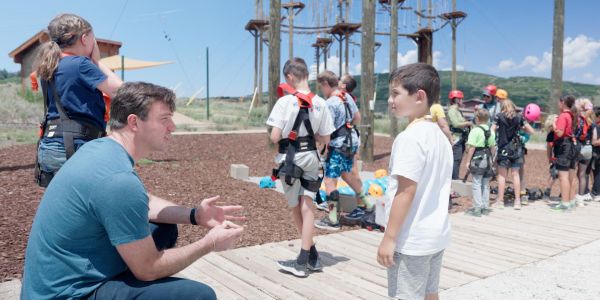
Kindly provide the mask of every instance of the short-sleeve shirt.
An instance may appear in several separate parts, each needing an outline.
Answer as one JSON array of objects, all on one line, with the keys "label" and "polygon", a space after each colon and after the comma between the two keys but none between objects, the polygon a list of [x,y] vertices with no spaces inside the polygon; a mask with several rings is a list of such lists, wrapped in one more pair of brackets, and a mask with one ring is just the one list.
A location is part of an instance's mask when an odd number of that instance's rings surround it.
[{"label": "short-sleeve shirt", "polygon": [[48,187],[41,201],[34,219],[25,255],[23,283],[21,294],[23,299],[79,298],[89,294],[105,281],[125,271],[127,267],[118,252],[116,246],[147,238],[150,234],[148,211],[148,198],[145,188],[133,168],[134,162],[122,146],[110,138],[102,138],[86,143],[61,168]]},{"label": "short-sleeve shirt", "polygon": [[569,138],[573,136],[573,126],[572,128],[573,120],[573,116],[572,112],[568,111],[564,111],[560,113],[556,122],[555,132],[559,130],[563,131],[563,136],[559,137],[555,134],[554,137],[555,137],[555,141],[557,141],[564,138]]},{"label": "short-sleeve shirt", "polygon": [[[349,94],[346,94],[345,97],[350,111],[350,115],[347,115],[346,109],[344,104],[339,96],[335,95],[328,98],[326,102],[332,117],[333,123],[334,128],[340,128],[341,126],[345,126],[346,122],[351,120],[358,110],[355,102]],[[343,144],[347,136],[340,136],[336,138],[331,140],[329,144],[332,147],[342,147]],[[360,142],[357,134],[355,130],[352,130],[351,133],[352,145],[350,146],[358,147]]]},{"label": "short-sleeve shirt", "polygon": [[[473,126],[469,134],[466,144],[472,147],[479,148],[486,147],[485,138],[485,130],[490,132],[487,142],[487,146],[490,147],[495,145],[495,133],[491,130],[487,124],[481,124],[483,125]],[[481,128],[477,126],[483,127]]]},{"label": "short-sleeve shirt", "polygon": [[430,107],[430,113],[433,122],[437,122],[438,119],[442,118],[446,118],[443,107],[438,103],[434,104]]},{"label": "short-sleeve shirt", "polygon": [[[299,112],[299,104],[297,98],[291,95],[287,95],[278,99],[271,112],[266,123],[269,126],[277,127],[282,130],[282,138],[287,138],[292,129],[294,121]],[[309,109],[309,119],[314,133],[323,136],[329,135],[335,131],[330,113],[325,100],[315,94],[312,100],[312,109]],[[298,137],[308,136],[308,132],[302,122],[298,131]],[[275,159],[276,164],[285,161],[285,154],[278,154]],[[301,152],[296,154],[297,158],[306,155],[313,155],[313,152]]]},{"label": "short-sleeve shirt", "polygon": [[[89,58],[81,56],[66,56],[61,59],[56,70],[54,75],[55,85],[62,104],[69,118],[84,121],[90,123],[103,131],[106,127],[104,117],[106,109],[104,100],[101,92],[97,88],[98,85],[106,80],[106,76]],[[57,110],[53,93],[49,88],[47,92],[48,98],[48,109],[47,118],[50,120],[59,118],[59,114]]]},{"label": "short-sleeve shirt", "polygon": [[428,121],[421,121],[411,124],[401,133],[396,138],[393,144],[389,165],[390,178],[385,196],[386,222],[389,218],[392,206],[398,187],[398,175],[417,183],[416,192],[408,213],[396,240],[396,251],[407,255],[422,256],[436,253],[446,248],[450,241],[450,228],[447,205],[450,193],[453,161],[452,148],[446,137],[436,123]]},{"label": "short-sleeve shirt", "polygon": [[[462,123],[466,121],[464,117],[457,104],[454,104],[449,107],[448,112],[448,122],[450,127],[453,128],[458,128],[457,126]],[[461,134],[457,132],[453,132],[453,137],[456,141],[457,140],[461,137]]]}]

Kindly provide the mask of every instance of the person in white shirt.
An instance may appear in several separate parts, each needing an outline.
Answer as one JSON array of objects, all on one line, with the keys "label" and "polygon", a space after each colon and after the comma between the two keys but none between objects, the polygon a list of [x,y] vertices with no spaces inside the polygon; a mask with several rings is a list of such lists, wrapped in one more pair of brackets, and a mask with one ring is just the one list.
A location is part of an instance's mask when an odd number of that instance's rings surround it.
[{"label": "person in white shirt", "polygon": [[450,191],[453,162],[452,150],[447,138],[436,123],[425,117],[434,101],[439,96],[440,82],[438,73],[432,66],[422,63],[417,63],[404,66],[393,71],[390,76],[390,96],[388,101],[395,116],[400,117],[408,117],[410,125],[396,137],[392,148],[389,169],[390,178],[385,202],[387,223],[385,234],[379,246],[377,259],[380,264],[388,268],[388,293],[390,297],[402,299],[438,299],[438,286],[443,252],[450,242],[450,227],[447,206]]},{"label": "person in white shirt", "polygon": [[280,269],[299,277],[305,277],[309,275],[309,271],[320,271],[322,268],[313,238],[314,208],[313,201],[322,181],[319,176],[320,160],[316,147],[316,143],[327,144],[330,138],[330,134],[335,131],[325,100],[311,93],[308,83],[308,69],[303,59],[299,58],[293,58],[285,63],[283,73],[287,83],[280,86],[286,88],[289,95],[283,96],[277,100],[270,114],[266,124],[272,127],[270,138],[273,143],[279,144],[279,152],[275,158],[275,162],[281,165],[277,176],[281,179],[290,210],[293,222],[301,236],[302,243],[300,253],[297,259],[278,262]]}]

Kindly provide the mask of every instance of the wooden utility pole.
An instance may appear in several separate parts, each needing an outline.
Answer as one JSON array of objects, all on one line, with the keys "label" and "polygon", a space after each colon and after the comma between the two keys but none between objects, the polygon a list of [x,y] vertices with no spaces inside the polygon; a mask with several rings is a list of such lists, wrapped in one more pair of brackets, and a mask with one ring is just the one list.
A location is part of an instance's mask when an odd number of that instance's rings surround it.
[{"label": "wooden utility pole", "polygon": [[257,95],[258,101],[253,101],[253,106],[256,107],[260,105],[262,101],[262,87],[263,65],[263,33],[268,29],[269,21],[264,19],[262,0],[256,0],[256,12],[255,19],[250,20],[244,28],[253,35],[254,39],[254,83],[253,90],[258,90]]},{"label": "wooden utility pole", "polygon": [[[293,55],[293,40],[294,20],[294,16],[298,14],[305,6],[302,2],[294,2],[290,0],[290,2],[284,4],[280,7],[287,10],[287,16],[289,23],[288,33],[289,35],[289,43],[288,47],[289,57],[290,61],[294,56]],[[298,9],[297,11],[295,10]]]},{"label": "wooden utility pole", "polygon": [[280,47],[281,39],[280,35],[281,7],[281,0],[270,0],[270,17],[269,24],[270,22],[269,39],[269,60],[268,64],[269,74],[268,78],[269,86],[269,113],[270,113],[277,99],[277,88],[280,82]]},{"label": "wooden utility pole", "polygon": [[[398,0],[391,0],[391,12],[391,19],[390,42],[390,64],[389,69],[390,74],[398,67],[397,64],[398,56],[397,58],[398,46]],[[390,112],[388,112],[390,120],[390,135],[393,139],[397,136],[398,132],[398,121],[394,114]]]},{"label": "wooden utility pole", "polygon": [[[451,22],[452,34],[452,63],[451,84],[452,90],[456,90],[457,88],[457,83],[456,62],[456,35],[457,23],[455,19],[454,18]],[[456,0],[452,0],[452,12],[456,12]]]},{"label": "wooden utility pole", "polygon": [[428,12],[427,16],[428,22],[428,28],[431,29],[432,27],[432,0],[428,0]]},{"label": "wooden utility pole", "polygon": [[365,121],[361,131],[361,140],[362,148],[360,152],[362,160],[366,162],[373,162],[374,129],[373,122],[374,115],[371,109],[370,101],[374,101],[375,86],[374,85],[374,66],[375,26],[375,0],[362,0],[362,26],[363,24],[361,47],[361,92],[360,99],[361,103],[360,110]]},{"label": "wooden utility pole", "polygon": [[554,0],[554,14],[553,37],[552,63],[551,78],[551,96],[547,103],[547,107],[552,111],[556,111],[555,105],[552,105],[562,96],[563,58],[564,28],[564,0]]}]

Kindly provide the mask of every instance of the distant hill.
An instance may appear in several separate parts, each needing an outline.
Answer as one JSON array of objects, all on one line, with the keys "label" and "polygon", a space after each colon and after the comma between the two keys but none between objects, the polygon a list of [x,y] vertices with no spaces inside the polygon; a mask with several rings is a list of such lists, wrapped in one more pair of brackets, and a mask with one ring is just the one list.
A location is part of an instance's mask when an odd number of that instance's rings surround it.
[{"label": "distant hill", "polygon": [[5,69],[0,69],[0,84],[3,83],[18,83],[20,80],[18,74],[19,73],[14,72],[16,73],[9,72]]},{"label": "distant hill", "polygon": [[[465,99],[477,98],[481,97],[481,90],[488,84],[493,84],[508,91],[510,99],[514,101],[519,107],[534,102],[540,104],[545,104],[550,95],[550,80],[545,78],[535,77],[521,76],[505,78],[486,74],[462,71],[458,73],[458,88],[463,91],[465,95]],[[586,97],[593,98],[594,103],[600,104],[600,86],[596,85],[568,82],[563,82],[563,88],[564,94],[572,94],[578,97]],[[377,74],[377,101],[385,101],[388,97],[388,89],[389,73]],[[441,83],[441,92],[440,97],[443,104],[447,104],[447,96],[451,88],[451,71],[440,71]],[[355,76],[358,86],[353,95],[360,95],[360,76]]]}]

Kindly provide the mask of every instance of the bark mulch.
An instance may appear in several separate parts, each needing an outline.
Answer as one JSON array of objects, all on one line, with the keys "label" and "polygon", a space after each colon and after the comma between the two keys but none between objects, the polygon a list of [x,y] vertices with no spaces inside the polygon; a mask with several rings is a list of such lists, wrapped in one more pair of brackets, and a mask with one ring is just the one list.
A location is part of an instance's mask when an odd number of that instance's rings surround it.
[{"label": "bark mulch", "polygon": [[[220,204],[243,204],[247,228],[238,247],[248,246],[297,238],[297,233],[290,221],[286,203],[282,195],[274,191],[258,189],[256,185],[229,178],[229,169],[231,164],[244,164],[250,167],[250,176],[268,176],[274,166],[273,159],[274,151],[267,148],[267,137],[263,134],[225,134],[223,135],[202,135],[174,136],[167,151],[154,154],[135,166],[149,192],[182,205],[198,206],[202,199],[217,195],[221,195]],[[32,180],[33,164],[35,156],[35,145],[19,145],[0,149],[0,282],[21,277],[26,245],[31,224],[43,192]],[[363,170],[374,171],[381,168],[387,169],[392,140],[384,137],[375,137],[375,161],[364,165]],[[528,170],[537,170],[526,174],[531,174],[530,183],[535,186],[541,186],[547,178],[547,165],[542,151],[530,151],[528,166]],[[206,233],[203,228],[192,226],[180,226],[179,245],[186,245],[199,239]],[[463,211],[470,206],[470,199],[458,198],[452,212]],[[330,232],[316,229],[317,234],[326,234]],[[342,230],[351,230],[358,227],[343,227]],[[324,213],[318,212],[316,218],[322,217]]]}]

